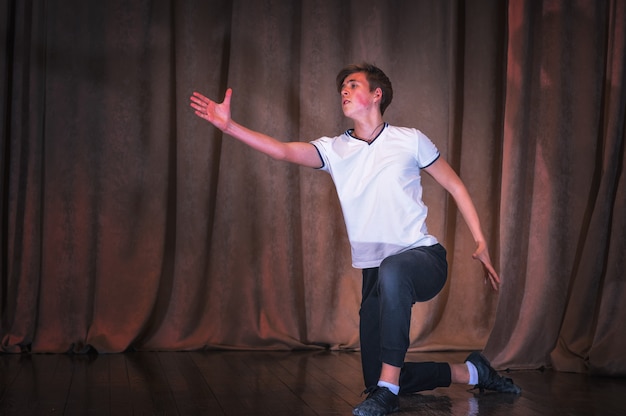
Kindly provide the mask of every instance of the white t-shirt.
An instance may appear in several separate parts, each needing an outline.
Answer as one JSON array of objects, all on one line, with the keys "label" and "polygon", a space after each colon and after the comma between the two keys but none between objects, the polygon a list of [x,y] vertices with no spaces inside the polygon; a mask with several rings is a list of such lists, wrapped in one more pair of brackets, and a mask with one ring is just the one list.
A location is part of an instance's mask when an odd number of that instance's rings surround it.
[{"label": "white t-shirt", "polygon": [[437,243],[437,239],[429,234],[426,227],[427,207],[423,202],[420,170],[434,163],[440,155],[438,150],[428,137],[416,129],[386,125],[371,144],[351,136],[351,129],[336,137],[322,137],[311,142],[317,149],[324,163],[320,169],[329,173],[333,179],[342,208],[352,251],[352,265],[356,268],[378,267],[384,258],[419,246],[430,246]]}]

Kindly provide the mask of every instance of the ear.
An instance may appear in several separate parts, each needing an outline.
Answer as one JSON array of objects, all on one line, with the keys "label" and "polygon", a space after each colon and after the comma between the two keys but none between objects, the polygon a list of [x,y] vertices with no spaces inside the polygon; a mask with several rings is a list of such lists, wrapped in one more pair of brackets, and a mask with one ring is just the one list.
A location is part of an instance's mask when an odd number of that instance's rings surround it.
[{"label": "ear", "polygon": [[374,94],[375,98],[382,99],[383,93],[381,88],[380,87],[375,89]]}]

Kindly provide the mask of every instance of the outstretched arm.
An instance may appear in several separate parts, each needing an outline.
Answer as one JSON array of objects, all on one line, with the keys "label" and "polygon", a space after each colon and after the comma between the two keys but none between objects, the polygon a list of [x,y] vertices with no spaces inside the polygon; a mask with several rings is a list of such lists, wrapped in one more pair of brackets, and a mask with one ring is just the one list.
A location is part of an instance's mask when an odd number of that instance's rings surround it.
[{"label": "outstretched arm", "polygon": [[230,105],[232,94],[232,89],[228,88],[222,103],[217,103],[195,91],[190,98],[190,104],[197,116],[208,121],[223,132],[239,140],[253,148],[278,160],[282,160],[310,167],[317,168],[322,167],[322,161],[316,149],[312,144],[303,142],[283,142],[264,134],[249,129],[235,122],[231,117]]},{"label": "outstretched arm", "polygon": [[485,275],[485,279],[488,279],[493,289],[497,291],[500,283],[500,279],[491,262],[486,242],[481,227],[478,215],[467,189],[464,184],[456,173],[441,156],[437,161],[425,169],[428,173],[452,195],[474,239],[477,244],[477,248],[472,257],[481,262]]}]

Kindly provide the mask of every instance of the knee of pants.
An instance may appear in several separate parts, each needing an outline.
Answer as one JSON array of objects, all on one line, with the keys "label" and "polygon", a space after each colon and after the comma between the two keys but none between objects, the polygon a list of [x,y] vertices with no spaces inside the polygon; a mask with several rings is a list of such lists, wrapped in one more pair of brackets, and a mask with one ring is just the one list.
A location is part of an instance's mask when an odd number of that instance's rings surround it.
[{"label": "knee of pants", "polygon": [[412,298],[412,294],[413,292],[409,274],[403,268],[401,262],[396,261],[392,258],[387,258],[381,263],[379,271],[379,279],[378,283],[379,287],[379,297],[384,298],[389,296],[395,299],[403,295]]},{"label": "knee of pants", "polygon": [[412,303],[426,301],[436,296],[445,284],[447,276],[447,264],[445,260],[441,261],[431,256],[424,256],[418,257],[418,252],[407,253],[389,257],[381,263],[379,271],[379,290],[381,298],[388,296],[400,299],[411,299]]}]

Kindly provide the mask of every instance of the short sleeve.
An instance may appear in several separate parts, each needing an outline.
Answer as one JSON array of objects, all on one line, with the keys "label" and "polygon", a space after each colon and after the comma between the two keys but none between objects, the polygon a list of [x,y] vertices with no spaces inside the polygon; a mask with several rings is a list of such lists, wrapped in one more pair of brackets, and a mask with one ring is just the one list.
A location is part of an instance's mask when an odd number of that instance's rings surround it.
[{"label": "short sleeve", "polygon": [[422,169],[426,168],[432,164],[440,157],[440,153],[438,149],[434,143],[424,134],[421,131],[417,130],[418,140],[418,147],[417,156],[418,166]]},{"label": "short sleeve", "polygon": [[327,152],[329,147],[332,143],[332,139],[328,137],[322,137],[317,139],[310,142],[316,149],[322,161],[323,165],[316,169],[324,171],[329,171],[329,164]]}]

